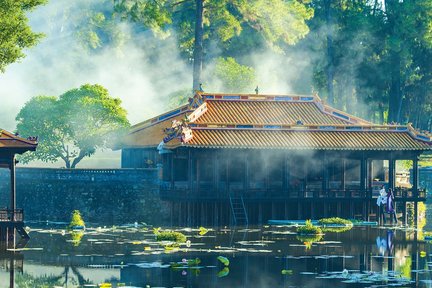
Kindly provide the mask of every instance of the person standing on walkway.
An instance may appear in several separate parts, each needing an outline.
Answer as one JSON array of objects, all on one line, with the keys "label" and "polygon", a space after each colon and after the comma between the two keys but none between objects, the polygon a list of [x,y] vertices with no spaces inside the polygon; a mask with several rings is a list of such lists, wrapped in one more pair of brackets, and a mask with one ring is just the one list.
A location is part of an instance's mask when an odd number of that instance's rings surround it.
[{"label": "person standing on walkway", "polygon": [[393,219],[397,225],[398,223],[398,221],[396,215],[396,208],[394,200],[393,190],[390,187],[387,195],[386,212],[392,216],[390,216],[391,222],[392,223],[393,223]]},{"label": "person standing on walkway", "polygon": [[385,219],[385,206],[387,202],[387,198],[386,197],[387,195],[384,184],[383,186],[382,184],[381,190],[379,191],[379,195],[376,203],[378,207],[378,221],[381,223],[385,224],[386,220]]}]

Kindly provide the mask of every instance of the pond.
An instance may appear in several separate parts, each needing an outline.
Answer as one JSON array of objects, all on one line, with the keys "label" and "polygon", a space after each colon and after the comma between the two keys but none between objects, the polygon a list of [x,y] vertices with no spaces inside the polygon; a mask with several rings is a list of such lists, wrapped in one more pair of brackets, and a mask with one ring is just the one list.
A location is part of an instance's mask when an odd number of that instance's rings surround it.
[{"label": "pond", "polygon": [[186,235],[189,242],[178,247],[156,243],[153,228],[131,225],[122,227],[98,228],[88,228],[84,234],[76,233],[72,235],[61,228],[47,227],[41,229],[31,228],[30,239],[24,249],[0,253],[0,287],[385,287],[389,286],[402,287],[430,287],[432,282],[430,267],[432,259],[431,245],[424,241],[422,234],[409,229],[387,227],[355,226],[351,230],[342,232],[326,231],[324,236],[303,238],[297,236],[295,226],[267,226],[243,228],[197,229],[184,228],[174,229]]}]

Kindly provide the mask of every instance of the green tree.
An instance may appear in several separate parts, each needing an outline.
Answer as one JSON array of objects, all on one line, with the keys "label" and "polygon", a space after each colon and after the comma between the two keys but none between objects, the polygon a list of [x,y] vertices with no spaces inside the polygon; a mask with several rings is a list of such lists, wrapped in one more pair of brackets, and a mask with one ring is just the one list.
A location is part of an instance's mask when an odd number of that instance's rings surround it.
[{"label": "green tree", "polygon": [[209,55],[203,49],[211,42],[221,46],[229,45],[230,40],[240,35],[243,30],[257,34],[274,50],[281,51],[284,45],[293,44],[306,35],[309,30],[305,21],[313,16],[313,10],[309,8],[302,1],[288,0],[240,0],[230,1],[226,0],[216,1],[192,0],[163,0],[159,1],[145,0],[115,0],[115,10],[123,16],[135,22],[142,23],[145,27],[150,28],[157,36],[168,37],[173,30],[178,37],[179,45],[183,52],[193,63],[193,89],[197,90],[201,81],[204,58],[208,59]]},{"label": "green tree", "polygon": [[27,12],[31,11],[40,5],[46,3],[46,0],[0,0],[0,71],[4,73],[6,66],[19,60],[25,56],[23,49],[31,47],[37,44],[39,39],[44,35],[40,33],[34,33],[28,23],[28,19],[26,15]]},{"label": "green tree", "polygon": [[231,57],[225,58],[217,58],[212,78],[218,78],[221,82],[222,90],[229,93],[248,92],[252,92],[256,83],[256,77],[254,69],[250,67],[237,63],[235,59]]},{"label": "green tree", "polygon": [[47,162],[54,162],[61,158],[65,163],[66,168],[74,168],[84,157],[93,155],[98,148],[113,148],[121,136],[129,126],[125,110],[120,106],[121,100],[117,98],[112,98],[103,86],[86,84],[77,89],[73,89],[57,97],[39,96],[33,98],[21,109],[16,118],[17,124],[17,131],[24,136],[39,135],[39,144],[36,152],[24,154],[20,160],[25,163],[36,159]]}]

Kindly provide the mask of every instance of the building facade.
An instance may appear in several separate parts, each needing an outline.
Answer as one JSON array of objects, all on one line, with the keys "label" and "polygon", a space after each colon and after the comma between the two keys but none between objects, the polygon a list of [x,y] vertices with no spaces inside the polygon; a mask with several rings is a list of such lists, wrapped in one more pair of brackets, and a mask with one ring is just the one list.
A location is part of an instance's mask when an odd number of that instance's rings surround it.
[{"label": "building facade", "polygon": [[[170,202],[173,224],[206,225],[263,223],[270,219],[313,219],[336,216],[369,220],[376,216],[376,193],[382,185],[395,189],[396,201],[402,215],[406,215],[406,203],[425,201],[425,192],[418,184],[418,158],[424,152],[432,149],[432,136],[419,133],[409,125],[377,125],[335,109],[327,105],[317,96],[234,94],[220,94],[197,92],[188,104],[134,126],[125,140],[122,152],[122,168],[138,168],[153,165],[161,168],[161,199]],[[396,160],[413,160],[413,187],[398,187],[396,180]]]}]

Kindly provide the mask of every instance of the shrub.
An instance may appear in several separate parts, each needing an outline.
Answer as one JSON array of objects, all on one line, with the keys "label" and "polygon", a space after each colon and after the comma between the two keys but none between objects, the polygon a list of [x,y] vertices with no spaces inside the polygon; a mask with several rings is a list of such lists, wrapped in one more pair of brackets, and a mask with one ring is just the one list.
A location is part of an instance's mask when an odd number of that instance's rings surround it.
[{"label": "shrub", "polygon": [[179,232],[173,231],[163,231],[156,234],[156,240],[159,241],[172,241],[178,243],[182,243],[186,242],[186,236],[183,234]]},{"label": "shrub", "polygon": [[85,227],[85,223],[82,218],[79,210],[74,210],[71,215],[71,219],[70,223],[68,227],[69,229],[73,229],[75,227]]},{"label": "shrub", "polygon": [[352,221],[345,219],[337,217],[333,217],[331,218],[324,218],[319,220],[318,223],[321,225],[353,225]]},{"label": "shrub", "polygon": [[301,226],[297,228],[297,233],[300,235],[313,235],[322,234],[322,230],[318,227],[313,225],[311,222],[311,220],[306,220],[306,224],[305,226]]}]

